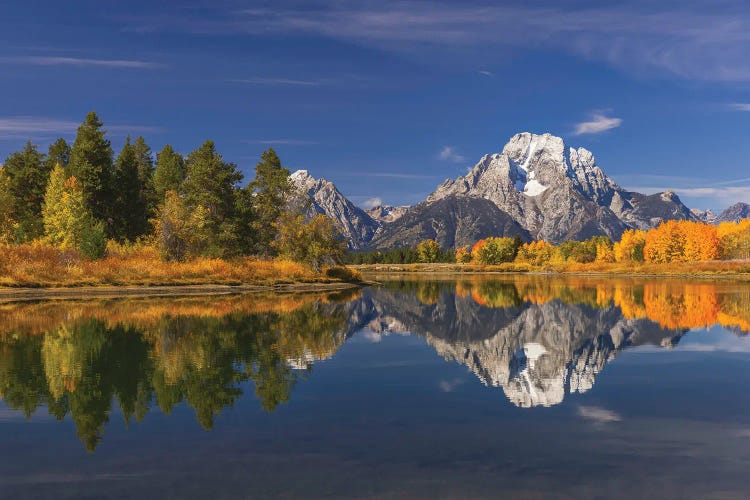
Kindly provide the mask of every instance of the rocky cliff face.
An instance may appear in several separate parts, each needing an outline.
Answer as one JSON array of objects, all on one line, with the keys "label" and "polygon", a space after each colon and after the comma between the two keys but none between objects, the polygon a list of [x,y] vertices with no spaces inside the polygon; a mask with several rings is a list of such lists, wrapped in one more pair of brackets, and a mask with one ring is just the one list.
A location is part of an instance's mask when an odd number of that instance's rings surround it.
[{"label": "rocky cliff face", "polygon": [[330,218],[340,233],[346,238],[349,248],[354,250],[362,248],[370,242],[380,226],[373,218],[346,198],[336,187],[333,183],[325,179],[315,179],[305,170],[298,170],[291,175],[292,182],[302,191],[308,194],[312,202],[312,206],[315,211]]},{"label": "rocky cliff face", "polygon": [[741,202],[733,205],[722,211],[716,218],[716,223],[725,222],[736,222],[745,218],[750,218],[750,204]]}]

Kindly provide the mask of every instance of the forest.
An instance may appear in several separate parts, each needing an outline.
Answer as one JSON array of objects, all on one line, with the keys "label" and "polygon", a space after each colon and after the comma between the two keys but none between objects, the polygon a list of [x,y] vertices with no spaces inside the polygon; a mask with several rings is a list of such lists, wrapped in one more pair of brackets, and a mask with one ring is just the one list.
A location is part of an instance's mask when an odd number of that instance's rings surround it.
[{"label": "forest", "polygon": [[329,219],[310,210],[306,194],[297,192],[274,149],[265,150],[256,166],[254,178],[243,185],[243,175],[236,165],[225,161],[210,139],[183,157],[168,143],[155,156],[143,137],[129,138],[116,156],[101,119],[92,111],[79,127],[73,145],[60,138],[44,153],[29,140],[21,151],[10,154],[0,169],[0,272],[6,285],[59,284],[51,277],[58,276],[61,284],[165,282],[172,283],[188,276],[222,282],[247,281],[257,275],[280,276],[290,279],[312,279],[326,266],[340,262],[345,247]]}]

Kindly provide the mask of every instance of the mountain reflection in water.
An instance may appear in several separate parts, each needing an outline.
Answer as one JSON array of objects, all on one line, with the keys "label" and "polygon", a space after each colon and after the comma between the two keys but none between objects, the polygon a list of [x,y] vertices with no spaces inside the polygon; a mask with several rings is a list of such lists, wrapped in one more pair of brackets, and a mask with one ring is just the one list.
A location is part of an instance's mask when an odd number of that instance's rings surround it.
[{"label": "mountain reflection in water", "polygon": [[95,450],[115,403],[127,422],[142,420],[153,406],[167,414],[182,401],[194,409],[196,418],[205,429],[213,428],[215,416],[243,395],[244,382],[251,382],[260,405],[270,412],[290,399],[295,385],[310,376],[316,361],[330,358],[352,336],[364,330],[371,335],[408,334],[420,336],[445,360],[466,365],[485,385],[502,388],[509,401],[519,407],[558,405],[567,394],[588,392],[607,363],[621,351],[636,346],[674,347],[690,329],[720,325],[740,336],[750,329],[750,285],[671,281],[564,279],[516,276],[493,279],[481,278],[434,281],[406,280],[384,282],[383,286],[345,293],[266,296],[234,295],[230,296],[0,304],[0,395],[6,404],[33,419],[41,406],[59,420],[69,415],[85,448]]}]

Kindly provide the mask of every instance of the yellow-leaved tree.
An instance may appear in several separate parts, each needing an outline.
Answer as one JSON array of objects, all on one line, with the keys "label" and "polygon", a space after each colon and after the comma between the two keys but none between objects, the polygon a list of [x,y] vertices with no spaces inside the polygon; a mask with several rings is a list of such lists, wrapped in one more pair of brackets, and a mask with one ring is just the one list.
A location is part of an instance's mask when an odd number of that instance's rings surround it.
[{"label": "yellow-leaved tree", "polygon": [[42,211],[46,237],[50,243],[64,249],[76,249],[86,258],[96,259],[104,255],[106,247],[106,239],[103,223],[95,219],[85,202],[84,193],[82,186],[75,177],[66,178],[64,171],[60,165],[56,165],[51,174],[46,192]]},{"label": "yellow-leaved tree", "polygon": [[644,230],[628,229],[622,235],[620,241],[616,242],[613,249],[616,262],[644,262],[644,247],[646,239],[646,234]]}]

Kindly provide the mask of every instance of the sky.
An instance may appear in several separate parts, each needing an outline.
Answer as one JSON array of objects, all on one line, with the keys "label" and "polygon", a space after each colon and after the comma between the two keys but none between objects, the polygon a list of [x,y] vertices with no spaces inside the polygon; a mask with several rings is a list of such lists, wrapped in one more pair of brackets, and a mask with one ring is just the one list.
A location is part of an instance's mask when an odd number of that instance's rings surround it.
[{"label": "sky", "polygon": [[750,201],[750,4],[742,0],[682,1],[512,1],[498,2],[287,0],[260,2],[233,0],[193,1],[0,1],[0,161],[30,139],[44,148],[58,136],[73,140],[77,126],[91,109],[98,112],[117,151],[128,135],[143,135],[155,152],[168,143],[185,154],[211,138],[227,161],[235,162],[249,178],[262,151],[273,146],[289,170],[306,169],[314,176],[330,179],[356,204],[412,204],[423,200],[442,180],[462,175],[485,154],[497,152],[517,132],[550,133],[563,137],[569,146],[591,149],[602,169],[623,187],[649,193],[672,188],[689,207],[720,209],[738,201]]}]

